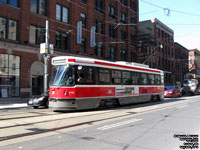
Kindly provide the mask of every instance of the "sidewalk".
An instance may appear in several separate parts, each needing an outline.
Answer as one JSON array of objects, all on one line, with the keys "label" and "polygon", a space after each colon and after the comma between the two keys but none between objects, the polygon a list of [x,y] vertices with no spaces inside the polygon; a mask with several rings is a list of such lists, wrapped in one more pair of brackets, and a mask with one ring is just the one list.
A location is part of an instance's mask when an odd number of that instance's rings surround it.
[{"label": "sidewalk", "polygon": [[0,111],[1,109],[5,109],[20,108],[27,107],[27,104],[28,98],[0,98]]}]

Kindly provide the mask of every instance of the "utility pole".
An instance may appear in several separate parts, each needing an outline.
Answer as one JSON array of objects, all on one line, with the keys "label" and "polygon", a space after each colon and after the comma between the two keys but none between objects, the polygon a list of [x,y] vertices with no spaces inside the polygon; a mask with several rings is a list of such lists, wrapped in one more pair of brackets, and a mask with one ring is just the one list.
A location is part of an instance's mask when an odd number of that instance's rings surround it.
[{"label": "utility pole", "polygon": [[43,77],[44,81],[44,96],[48,96],[49,95],[48,92],[48,74],[49,76],[48,71],[48,64],[50,56],[50,54],[53,54],[53,45],[51,44],[49,44],[49,22],[50,21],[46,20],[45,36],[45,43],[41,43],[40,46],[40,53],[45,55],[43,55],[44,61],[44,79]]},{"label": "utility pole", "polygon": [[46,22],[46,26],[45,39],[45,43],[47,46],[47,53],[44,54],[44,96],[48,96],[48,69],[49,55],[49,23],[47,19]]}]

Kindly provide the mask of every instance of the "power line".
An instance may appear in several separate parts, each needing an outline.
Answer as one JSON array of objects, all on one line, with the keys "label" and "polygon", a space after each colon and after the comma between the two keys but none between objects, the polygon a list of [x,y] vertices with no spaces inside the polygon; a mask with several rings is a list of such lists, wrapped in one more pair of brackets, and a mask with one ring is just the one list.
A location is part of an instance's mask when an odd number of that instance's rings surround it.
[{"label": "power line", "polygon": [[175,10],[168,8],[162,7],[158,5],[148,2],[144,0],[139,0],[141,1],[155,7],[162,9],[164,11],[165,15],[169,16],[171,11],[178,13],[184,14],[187,15],[195,16],[200,17],[200,15],[199,14],[195,14],[181,11],[177,10]]}]

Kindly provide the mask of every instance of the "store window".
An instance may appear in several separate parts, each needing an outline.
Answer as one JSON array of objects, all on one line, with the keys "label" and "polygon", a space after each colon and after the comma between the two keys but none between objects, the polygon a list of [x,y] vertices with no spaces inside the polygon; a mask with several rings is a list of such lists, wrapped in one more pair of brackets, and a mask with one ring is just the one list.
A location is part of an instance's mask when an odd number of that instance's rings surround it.
[{"label": "store window", "polygon": [[18,56],[6,54],[0,54],[0,96],[1,98],[12,97],[17,97],[19,96],[20,82],[20,57]]}]

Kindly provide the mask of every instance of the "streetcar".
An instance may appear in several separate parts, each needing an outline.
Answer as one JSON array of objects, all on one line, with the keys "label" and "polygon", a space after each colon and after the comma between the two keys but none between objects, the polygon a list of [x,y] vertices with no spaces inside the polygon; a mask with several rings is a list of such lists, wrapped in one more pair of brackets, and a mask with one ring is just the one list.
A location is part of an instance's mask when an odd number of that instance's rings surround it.
[{"label": "streetcar", "polygon": [[131,104],[151,101],[160,100],[164,99],[164,83],[163,79],[164,74],[161,70],[149,68],[149,66],[143,64],[123,62],[124,61],[114,62],[101,60],[89,58],[75,57],[71,56],[59,56],[52,58],[52,72],[50,77],[49,88],[49,108],[55,111],[63,111],[76,110],[93,109],[97,108],[102,107]]}]

